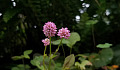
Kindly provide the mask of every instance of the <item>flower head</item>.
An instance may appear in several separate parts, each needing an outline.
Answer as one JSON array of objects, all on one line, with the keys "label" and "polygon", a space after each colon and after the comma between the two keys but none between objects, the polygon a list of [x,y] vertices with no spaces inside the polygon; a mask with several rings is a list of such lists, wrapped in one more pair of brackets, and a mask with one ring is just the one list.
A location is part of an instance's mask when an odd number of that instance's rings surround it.
[{"label": "flower head", "polygon": [[68,28],[61,28],[63,29],[59,29],[59,31],[57,35],[61,37],[59,38],[63,38],[68,39],[69,36],[70,38],[70,30],[69,32]]},{"label": "flower head", "polygon": [[50,40],[47,38],[46,38],[43,40],[41,41],[45,44],[43,45],[46,46],[50,44]]},{"label": "flower head", "polygon": [[48,22],[44,24],[46,25],[43,26],[43,31],[46,37],[50,38],[51,37],[55,36],[55,35],[57,31],[56,29],[57,29],[55,24],[52,22]]}]

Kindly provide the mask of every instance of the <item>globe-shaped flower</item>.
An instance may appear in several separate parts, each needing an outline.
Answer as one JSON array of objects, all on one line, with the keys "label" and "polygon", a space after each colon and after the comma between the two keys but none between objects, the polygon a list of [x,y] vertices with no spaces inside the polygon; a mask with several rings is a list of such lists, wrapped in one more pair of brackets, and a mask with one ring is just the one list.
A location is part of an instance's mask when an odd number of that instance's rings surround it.
[{"label": "globe-shaped flower", "polygon": [[47,38],[46,38],[43,40],[41,41],[45,44],[43,45],[46,46],[50,44],[50,40]]},{"label": "globe-shaped flower", "polygon": [[48,22],[44,24],[46,25],[43,26],[43,31],[46,37],[50,38],[51,37],[55,36],[55,35],[57,31],[56,29],[57,29],[55,24],[52,22]]},{"label": "globe-shaped flower", "polygon": [[69,28],[62,28],[61,30],[60,28],[57,35],[61,37],[59,38],[62,38],[69,39],[70,35],[70,30],[67,29]]}]

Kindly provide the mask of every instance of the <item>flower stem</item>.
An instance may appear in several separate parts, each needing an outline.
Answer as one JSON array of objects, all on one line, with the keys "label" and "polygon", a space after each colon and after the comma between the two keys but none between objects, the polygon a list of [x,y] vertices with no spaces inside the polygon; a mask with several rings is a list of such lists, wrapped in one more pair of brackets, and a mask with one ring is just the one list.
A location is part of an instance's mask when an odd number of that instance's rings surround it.
[{"label": "flower stem", "polygon": [[64,52],[64,59],[65,57],[65,53],[64,48],[62,43],[63,54]]},{"label": "flower stem", "polygon": [[55,52],[53,56],[57,53],[62,42],[63,38],[62,38],[59,45],[58,46],[58,47]]},{"label": "flower stem", "polygon": [[47,70],[50,70],[51,62],[51,36],[50,38],[50,58],[49,65],[49,69]]},{"label": "flower stem", "polygon": [[43,62],[44,70],[45,70],[45,60],[44,62],[45,58],[45,55],[47,46],[46,45],[44,51]]}]

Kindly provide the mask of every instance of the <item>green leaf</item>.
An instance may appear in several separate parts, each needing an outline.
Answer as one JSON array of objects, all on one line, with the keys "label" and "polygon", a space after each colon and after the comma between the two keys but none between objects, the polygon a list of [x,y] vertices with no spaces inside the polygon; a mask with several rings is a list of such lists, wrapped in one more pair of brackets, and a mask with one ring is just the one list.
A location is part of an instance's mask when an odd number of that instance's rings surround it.
[{"label": "green leaf", "polygon": [[[34,66],[35,66],[40,69],[44,68],[42,67],[43,65],[43,56],[37,56],[32,60],[29,62]],[[50,60],[46,55],[45,60],[45,64],[48,68],[49,64],[49,60]],[[55,66],[55,63],[52,59],[51,64],[51,70],[54,70]]]},{"label": "green leaf", "polygon": [[[52,42],[53,45],[59,45],[61,40],[60,38],[59,40],[53,41]],[[65,39],[63,39],[62,42],[62,44],[65,44],[70,43]]]},{"label": "green leaf", "polygon": [[117,45],[113,47],[112,48],[114,52],[114,56],[113,61],[112,59],[113,64],[118,65],[120,65],[120,44]]},{"label": "green leaf", "polygon": [[20,56],[13,56],[12,59],[15,60],[19,60],[24,58],[24,56],[22,55]]},{"label": "green leaf", "polygon": [[25,52],[24,50],[24,55],[28,55],[32,53],[32,50],[26,50]]},{"label": "green leaf", "polygon": [[80,41],[80,35],[76,32],[72,32],[70,37],[69,38],[68,40],[67,38],[68,43],[66,43],[68,47],[72,48],[73,45],[78,41]]},{"label": "green leaf", "polygon": [[93,25],[97,23],[99,21],[95,20],[89,20],[85,23],[88,25]]},{"label": "green leaf", "polygon": [[105,48],[107,49],[102,49],[98,55],[99,56],[94,58],[90,61],[96,66],[94,67],[100,67],[105,66],[110,63],[113,57],[113,52],[111,48]]},{"label": "green leaf", "polygon": [[[73,45],[78,41],[80,41],[80,35],[76,32],[72,32],[70,37],[68,38],[70,39],[63,39],[62,43],[65,44],[70,48],[72,48]],[[53,41],[52,44],[56,45],[60,45],[59,44],[61,40],[59,39],[60,40]]]},{"label": "green leaf", "polygon": [[6,23],[14,16],[21,10],[19,9],[11,9],[7,10],[3,16],[3,19]]},{"label": "green leaf", "polygon": [[24,52],[24,57],[28,59],[30,59],[29,54],[33,53],[32,52],[32,50],[27,50],[25,51]]},{"label": "green leaf", "polygon": [[112,46],[112,44],[106,43],[104,44],[98,44],[97,47],[100,48],[110,48],[108,47]]},{"label": "green leaf", "polygon": [[75,62],[75,66],[76,66],[82,70],[85,69],[83,70],[87,69],[84,67],[87,65],[92,65],[92,63],[91,62],[87,60],[83,60],[81,63],[77,62]]},{"label": "green leaf", "polygon": [[17,67],[12,67],[12,69],[10,70],[21,70]]},{"label": "green leaf", "polygon": [[74,54],[70,54],[72,55],[67,56],[65,59],[63,66],[64,69],[68,69],[73,65],[75,61],[75,57]]}]

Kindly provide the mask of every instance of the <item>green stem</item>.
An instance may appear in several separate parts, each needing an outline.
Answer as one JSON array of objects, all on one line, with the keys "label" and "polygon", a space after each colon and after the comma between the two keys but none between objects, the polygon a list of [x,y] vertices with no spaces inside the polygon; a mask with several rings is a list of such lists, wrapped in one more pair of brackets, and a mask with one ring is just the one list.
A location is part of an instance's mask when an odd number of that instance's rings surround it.
[{"label": "green stem", "polygon": [[45,70],[45,60],[44,62],[45,58],[45,55],[47,46],[46,45],[44,51],[43,62],[44,70]]},{"label": "green stem", "polygon": [[51,62],[51,36],[50,38],[50,58],[49,65],[49,69],[47,70],[50,70]]},{"label": "green stem", "polygon": [[64,52],[64,59],[65,57],[65,53],[64,48],[62,43],[63,54]]},{"label": "green stem", "polygon": [[72,52],[72,48],[70,48],[70,55]]},{"label": "green stem", "polygon": [[59,45],[58,46],[58,47],[55,52],[53,56],[57,53],[62,42],[63,38],[62,38]]}]

